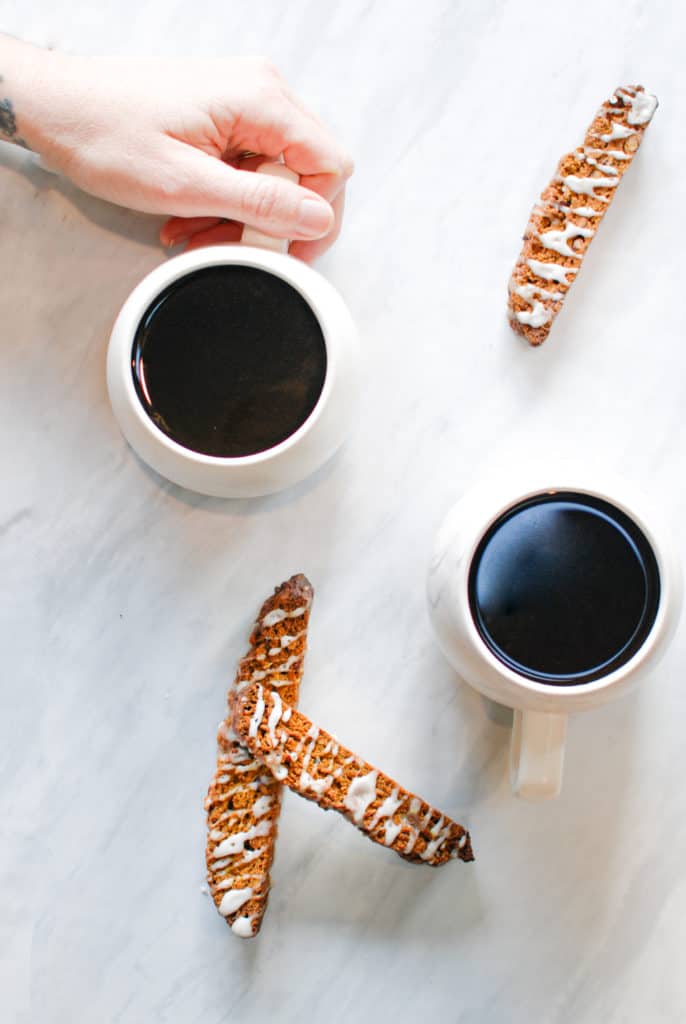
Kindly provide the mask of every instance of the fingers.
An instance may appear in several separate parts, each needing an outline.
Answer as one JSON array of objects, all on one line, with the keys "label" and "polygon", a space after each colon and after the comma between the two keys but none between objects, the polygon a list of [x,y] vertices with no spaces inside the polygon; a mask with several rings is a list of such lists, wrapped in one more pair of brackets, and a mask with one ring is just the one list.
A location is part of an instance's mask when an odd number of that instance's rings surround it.
[{"label": "fingers", "polygon": [[191,218],[173,217],[166,221],[159,233],[160,240],[163,245],[169,247],[182,243],[196,234],[206,230],[221,222],[217,217],[195,217]]},{"label": "fingers", "polygon": [[[161,228],[160,239],[164,245],[171,246],[187,243],[184,251],[191,251],[200,247],[239,242],[243,231],[243,225],[234,221],[222,221],[215,218],[172,218]],[[344,187],[333,200],[332,205],[335,216],[334,227],[324,238],[314,241],[296,241],[291,243],[288,253],[310,264],[326,251],[336,240],[341,228],[345,199]]]},{"label": "fingers", "polygon": [[314,239],[327,235],[334,225],[334,213],[329,203],[316,192],[280,178],[237,169],[220,160],[183,143],[171,139],[170,146],[179,178],[184,184],[167,200],[168,212],[184,217],[212,217],[235,220],[248,224],[272,236],[296,239]]},{"label": "fingers", "polygon": [[286,85],[282,82],[281,89],[289,104],[291,117],[284,133],[284,144],[283,153],[287,164],[302,175],[315,175],[327,172],[337,177],[344,183],[353,173],[354,165],[351,157],[325,126]]},{"label": "fingers", "polygon": [[235,222],[220,222],[214,226],[202,231],[197,232],[190,237],[184,251],[191,251],[200,247],[220,244],[235,243],[240,241],[243,229],[243,225]]},{"label": "fingers", "polygon": [[344,181],[352,174],[353,166],[351,158],[333,135],[290,94],[282,82],[279,90],[263,103],[241,119],[239,140],[233,139],[243,149],[273,157],[282,153],[288,166],[301,175],[331,174]]},{"label": "fingers", "polygon": [[318,240],[312,241],[293,241],[289,247],[289,254],[307,263],[311,263],[324,253],[337,239],[341,229],[345,202],[345,188],[343,187],[332,201],[332,206],[335,217],[334,226],[328,235]]}]

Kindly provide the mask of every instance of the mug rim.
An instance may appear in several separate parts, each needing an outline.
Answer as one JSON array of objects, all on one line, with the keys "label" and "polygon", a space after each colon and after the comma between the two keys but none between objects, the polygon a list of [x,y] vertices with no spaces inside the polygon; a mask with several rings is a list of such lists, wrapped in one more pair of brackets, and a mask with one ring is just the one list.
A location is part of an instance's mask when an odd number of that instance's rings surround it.
[{"label": "mug rim", "polygon": [[[458,597],[468,639],[472,647],[500,681],[533,697],[565,703],[606,692],[634,677],[649,658],[664,635],[674,598],[672,577],[669,572],[663,544],[636,506],[625,502],[612,485],[606,489],[587,484],[578,486],[563,475],[561,479],[565,482],[554,486],[547,485],[532,486],[501,503],[496,511],[480,524],[470,544],[464,560],[464,570],[460,577]],[[497,520],[518,505],[541,494],[564,492],[575,492],[600,499],[619,509],[643,532],[656,559],[660,584],[660,594],[657,612],[647,636],[635,654],[623,664],[594,680],[570,684],[543,683],[520,674],[505,664],[491,651],[479,632],[473,617],[469,599],[469,578],[474,557],[481,541]],[[499,683],[495,682],[485,690],[497,687]],[[479,680],[473,683],[479,689]]]},{"label": "mug rim", "polygon": [[[317,423],[330,396],[335,368],[335,348],[331,343],[330,330],[316,300],[300,279],[314,273],[309,266],[288,255],[237,242],[199,248],[190,253],[181,254],[154,268],[131,292],[121,309],[113,330],[126,330],[126,369],[124,381],[128,402],[140,425],[152,440],[174,456],[196,465],[224,469],[258,466],[282,455],[301,442]],[[323,337],[326,354],[326,368],[324,382],[314,407],[297,429],[281,442],[265,450],[244,456],[215,456],[189,449],[164,433],[147,414],[136,391],[131,367],[134,339],[146,310],[164,290],[179,279],[210,266],[244,265],[272,274],[284,281],[300,295],[315,316]],[[127,325],[121,326],[121,317],[126,317]]]},{"label": "mug rim", "polygon": [[[637,670],[655,643],[655,635],[661,627],[666,605],[663,594],[666,589],[666,578],[661,551],[655,542],[653,533],[642,518],[626,505],[614,498],[602,493],[595,487],[556,487],[536,487],[520,497],[508,502],[496,515],[489,518],[487,523],[481,530],[468,555],[466,572],[468,621],[468,627],[481,648],[481,652],[490,655],[492,666],[505,671],[516,685],[525,685],[534,692],[547,695],[563,693],[591,693],[609,686]],[[575,494],[599,500],[623,513],[640,529],[655,559],[659,586],[657,608],[649,629],[639,648],[626,661],[611,671],[587,682],[569,683],[543,682],[520,673],[506,664],[487,644],[476,625],[469,595],[469,584],[475,555],[491,527],[521,505],[540,497],[558,494]]]}]

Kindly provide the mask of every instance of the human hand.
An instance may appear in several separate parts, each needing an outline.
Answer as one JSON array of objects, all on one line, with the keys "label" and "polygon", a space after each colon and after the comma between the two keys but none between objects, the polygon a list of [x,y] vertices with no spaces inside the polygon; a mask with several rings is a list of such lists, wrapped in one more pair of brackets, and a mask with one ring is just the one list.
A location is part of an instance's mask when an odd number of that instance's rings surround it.
[{"label": "human hand", "polygon": [[[238,239],[244,222],[272,236],[293,239],[289,252],[310,261],[337,238],[343,210],[345,183],[353,169],[349,157],[323,125],[292,94],[276,70],[262,58],[234,58],[213,60],[66,56],[5,40],[21,48],[21,59],[15,60],[17,96],[15,102],[17,132],[48,164],[94,195],[144,212],[172,215],[159,234],[165,245],[187,242],[191,246]],[[276,177],[252,173],[261,160],[280,156],[302,177],[300,186]],[[13,88],[11,76],[4,75],[3,91]],[[245,152],[261,156],[245,160]]]}]

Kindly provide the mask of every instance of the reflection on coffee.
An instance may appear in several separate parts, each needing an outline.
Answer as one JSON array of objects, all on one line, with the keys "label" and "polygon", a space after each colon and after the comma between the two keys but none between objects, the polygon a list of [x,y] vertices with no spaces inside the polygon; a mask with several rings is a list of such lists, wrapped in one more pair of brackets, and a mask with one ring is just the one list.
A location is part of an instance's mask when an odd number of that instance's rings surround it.
[{"label": "reflection on coffee", "polygon": [[655,555],[645,535],[629,517],[608,502],[575,492],[551,492],[528,499],[505,512],[484,535],[473,558],[469,579],[469,600],[473,619],[485,643],[503,663],[528,679],[555,685],[571,685],[591,682],[622,666],[639,650],[652,628],[660,600],[660,577]]},{"label": "reflection on coffee", "polygon": [[309,417],[317,403],[324,384],[327,362],[325,341],[318,320],[300,293],[280,278],[265,271],[239,264],[200,269],[174,282],[159,295],[144,314],[135,337],[132,352],[132,370],[135,389],[147,414],[167,436],[192,451],[219,457],[247,456],[272,448],[293,434]]}]

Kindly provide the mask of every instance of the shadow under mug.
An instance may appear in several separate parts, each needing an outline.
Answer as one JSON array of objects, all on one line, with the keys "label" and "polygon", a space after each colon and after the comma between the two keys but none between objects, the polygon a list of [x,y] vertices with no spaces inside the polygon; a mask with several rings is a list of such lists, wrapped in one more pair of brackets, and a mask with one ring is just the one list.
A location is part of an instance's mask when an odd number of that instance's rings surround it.
[{"label": "shadow under mug", "polygon": [[[246,227],[240,242],[203,248],[172,258],[146,276],[127,298],[112,329],[107,358],[107,383],[112,408],[124,436],[137,454],[158,473],[175,483],[196,492],[219,497],[253,497],[278,491],[299,481],[318,469],[341,444],[352,422],[358,387],[358,343],[356,327],[342,298],[328,281],[301,261],[287,255],[287,243]],[[228,456],[207,453],[188,446],[159,427],[141,399],[141,383],[137,373],[137,341],[143,322],[178,284],[184,286],[212,267],[231,273],[232,268],[249,268],[268,280],[276,278],[303,299],[315,319],[325,349],[323,381],[313,407],[291,433],[263,450]],[[257,171],[298,180],[282,163],[262,164]],[[203,344],[202,326],[189,332],[188,345],[191,358],[190,346]],[[268,415],[269,395],[267,391],[263,400],[264,415]],[[251,400],[249,379],[245,384],[246,400]],[[164,345],[158,358],[164,362]],[[227,330],[227,349],[232,343]],[[280,329],[277,314],[274,329]]]},{"label": "shadow under mug", "polygon": [[[664,524],[649,502],[623,481],[610,481],[605,474],[564,470],[509,473],[479,485],[452,508],[438,531],[427,581],[430,618],[441,648],[463,679],[490,699],[514,709],[509,773],[514,793],[531,801],[557,797],[561,786],[568,714],[592,709],[626,693],[647,678],[665,650],[677,624],[681,606],[681,572]],[[614,654],[604,646],[612,644],[612,630],[621,638]]]}]

